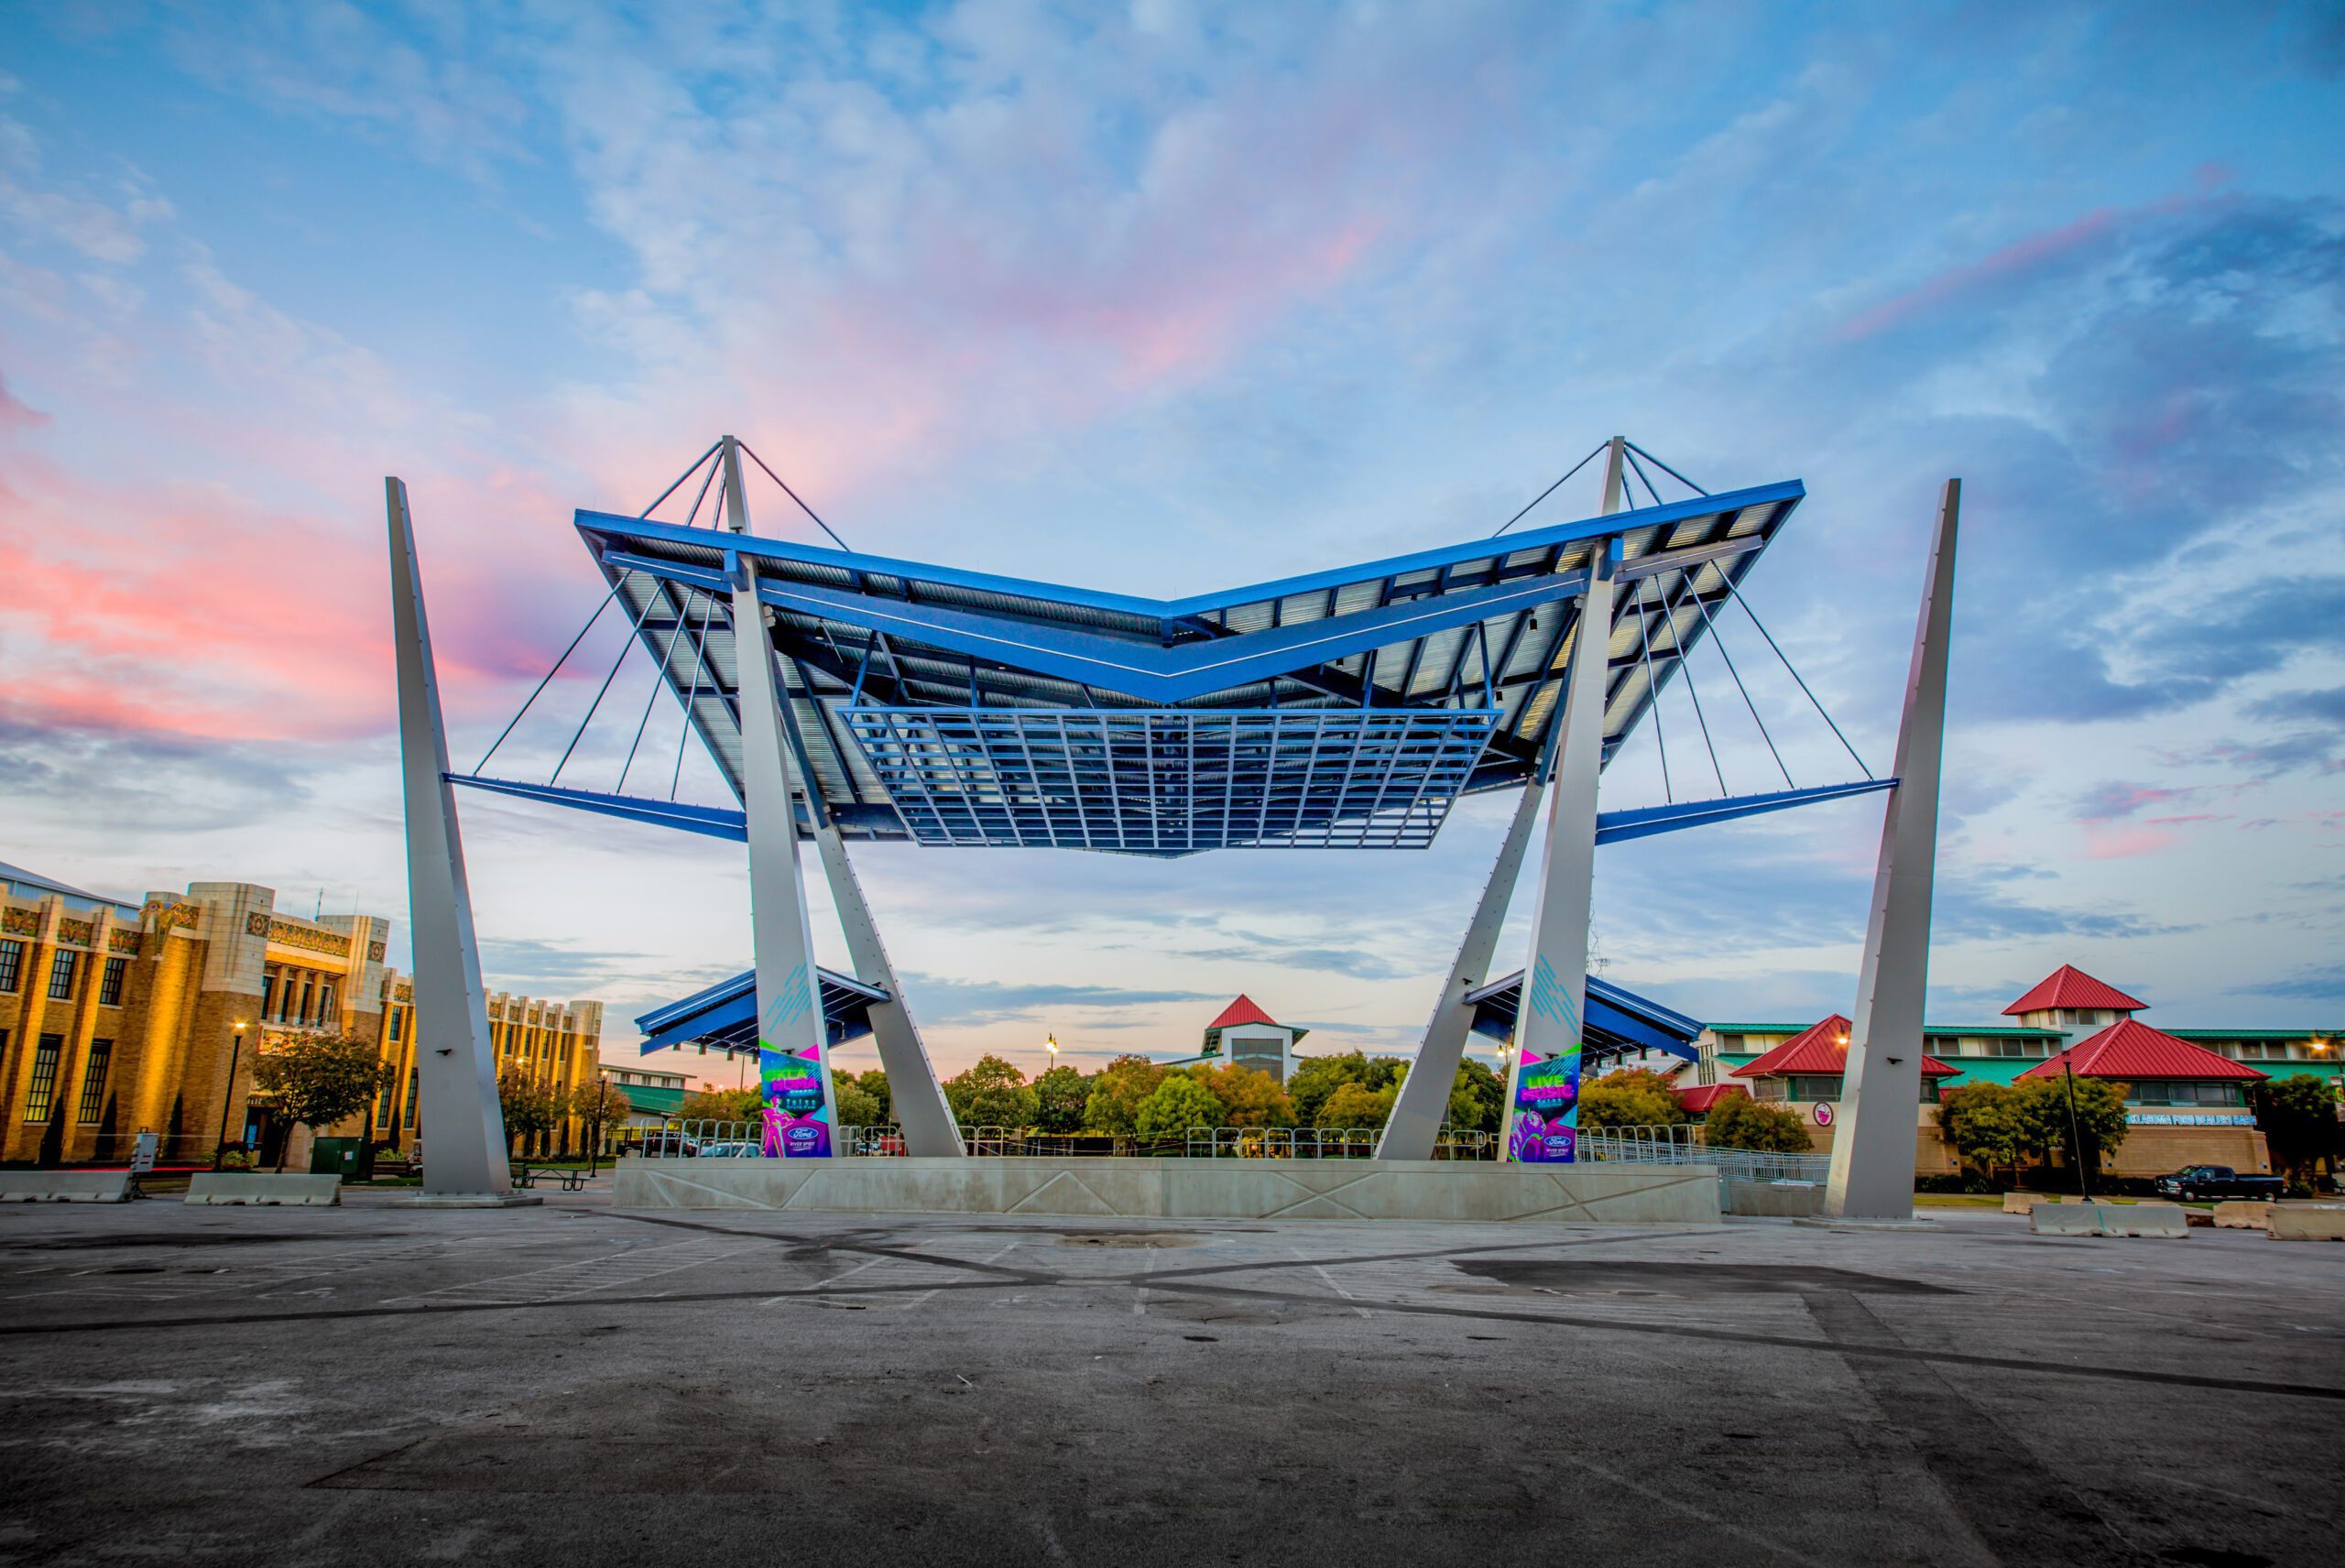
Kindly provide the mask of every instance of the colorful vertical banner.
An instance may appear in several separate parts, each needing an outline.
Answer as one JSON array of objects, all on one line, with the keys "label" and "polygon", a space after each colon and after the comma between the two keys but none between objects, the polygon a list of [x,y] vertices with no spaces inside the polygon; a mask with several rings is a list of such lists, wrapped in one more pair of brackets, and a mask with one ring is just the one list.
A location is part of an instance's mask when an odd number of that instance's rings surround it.
[{"label": "colorful vertical banner", "polygon": [[795,967],[759,1019],[759,1071],[763,1125],[762,1153],[772,1158],[827,1157],[834,1153],[832,1110],[825,1090],[828,1077],[820,1044],[794,1051],[773,1046],[773,1038],[784,1038],[812,1012],[812,985],[804,965]]},{"label": "colorful vertical banner", "polygon": [[1581,1058],[1578,1051],[1561,1056],[1544,1058],[1525,1051],[1519,1065],[1509,1149],[1511,1159],[1525,1162],[1572,1162],[1576,1157],[1577,1092]]},{"label": "colorful vertical banner", "polygon": [[1578,1010],[1544,956],[1537,959],[1518,1025],[1518,1040],[1532,1033],[1561,1034],[1563,1049],[1543,1053],[1526,1046],[1521,1049],[1509,1107],[1508,1155],[1522,1162],[1572,1162],[1576,1160],[1577,1097],[1582,1062],[1582,1033]]}]

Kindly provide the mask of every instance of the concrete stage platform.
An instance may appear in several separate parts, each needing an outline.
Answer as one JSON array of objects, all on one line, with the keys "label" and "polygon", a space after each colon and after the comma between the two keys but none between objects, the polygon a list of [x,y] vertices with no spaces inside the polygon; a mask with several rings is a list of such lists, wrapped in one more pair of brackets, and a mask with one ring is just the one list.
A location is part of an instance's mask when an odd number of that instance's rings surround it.
[{"label": "concrete stage platform", "polygon": [[1632,1225],[1718,1223],[1720,1218],[1718,1175],[1711,1166],[1580,1165],[1549,1168],[1478,1162],[1258,1160],[984,1158],[963,1159],[856,1158],[828,1160],[624,1159],[616,1169],[614,1204],[627,1209],[747,1209],[889,1214],[1014,1214],[1127,1218],[1598,1222]]}]

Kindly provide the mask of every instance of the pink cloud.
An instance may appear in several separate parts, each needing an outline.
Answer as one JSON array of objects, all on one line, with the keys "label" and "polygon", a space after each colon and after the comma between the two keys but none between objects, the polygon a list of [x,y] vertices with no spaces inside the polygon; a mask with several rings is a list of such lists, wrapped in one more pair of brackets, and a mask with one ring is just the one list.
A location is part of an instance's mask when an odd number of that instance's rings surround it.
[{"label": "pink cloud", "polygon": [[2100,860],[2140,857],[2163,853],[2176,842],[2176,835],[2144,827],[2132,827],[2121,829],[2095,831],[2087,833],[2086,858]]}]

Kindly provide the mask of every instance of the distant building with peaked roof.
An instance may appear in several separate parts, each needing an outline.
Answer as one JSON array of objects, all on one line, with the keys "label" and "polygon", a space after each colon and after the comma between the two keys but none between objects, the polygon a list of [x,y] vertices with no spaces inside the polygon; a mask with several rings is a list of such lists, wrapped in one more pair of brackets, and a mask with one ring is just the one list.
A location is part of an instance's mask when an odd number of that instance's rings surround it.
[{"label": "distant building with peaked roof", "polygon": [[1309,1031],[1305,1029],[1280,1024],[1249,996],[1241,993],[1206,1026],[1198,1055],[1176,1060],[1168,1065],[1238,1065],[1268,1073],[1283,1084],[1294,1070],[1293,1048]]},{"label": "distant building with peaked roof", "polygon": [[[1925,1024],[1923,1105],[1918,1109],[1916,1160],[1922,1174],[1952,1172],[1958,1160],[1937,1134],[1932,1102],[1948,1088],[2074,1073],[2124,1084],[2130,1136],[2108,1166],[2111,1175],[2154,1175],[2193,1163],[2226,1164],[2252,1172],[2270,1170],[2268,1154],[2243,1094],[2247,1085],[2269,1078],[2305,1074],[2337,1083],[2345,1075],[2345,1028],[2284,1029],[2209,1029],[2160,1030],[2133,1017],[2150,1004],[2070,964],[2063,964],[2007,1006],[1996,1024]],[[1811,1025],[1713,1021],[1701,1030],[1696,1062],[1679,1075],[1679,1103],[1696,1116],[1743,1083],[1756,1098],[1783,1104],[1807,1117],[1817,1149],[1828,1149],[1836,1122],[1850,1020],[1837,1014]]]}]

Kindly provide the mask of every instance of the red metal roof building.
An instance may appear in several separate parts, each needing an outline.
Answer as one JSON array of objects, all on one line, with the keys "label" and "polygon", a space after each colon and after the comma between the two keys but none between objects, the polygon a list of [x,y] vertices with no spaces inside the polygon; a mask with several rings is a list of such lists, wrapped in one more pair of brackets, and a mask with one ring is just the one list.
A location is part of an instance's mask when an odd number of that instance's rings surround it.
[{"label": "red metal roof building", "polygon": [[1248,996],[1242,993],[1207,1026],[1207,1029],[1218,1029],[1235,1025],[1260,1024],[1276,1026],[1276,1021]]},{"label": "red metal roof building", "polygon": [[2265,1080],[2269,1074],[2128,1018],[2106,1028],[2073,1047],[2018,1075],[2023,1078],[2056,1077],[2072,1069],[2078,1076],[2136,1083],[2176,1080],[2252,1082]]},{"label": "red metal roof building", "polygon": [[2002,1010],[2005,1016],[2021,1017],[2033,1013],[2057,1010],[2082,1011],[2108,1011],[2125,1015],[2145,1009],[2149,1005],[2070,965],[2064,964]]},{"label": "red metal roof building", "polygon": [[[1837,1013],[1815,1024],[1752,1061],[1730,1069],[1731,1075],[1750,1078],[1803,1076],[1838,1077],[1844,1075],[1852,1020]],[[1961,1071],[1925,1053],[1922,1073],[1926,1079],[1958,1076]]]}]

